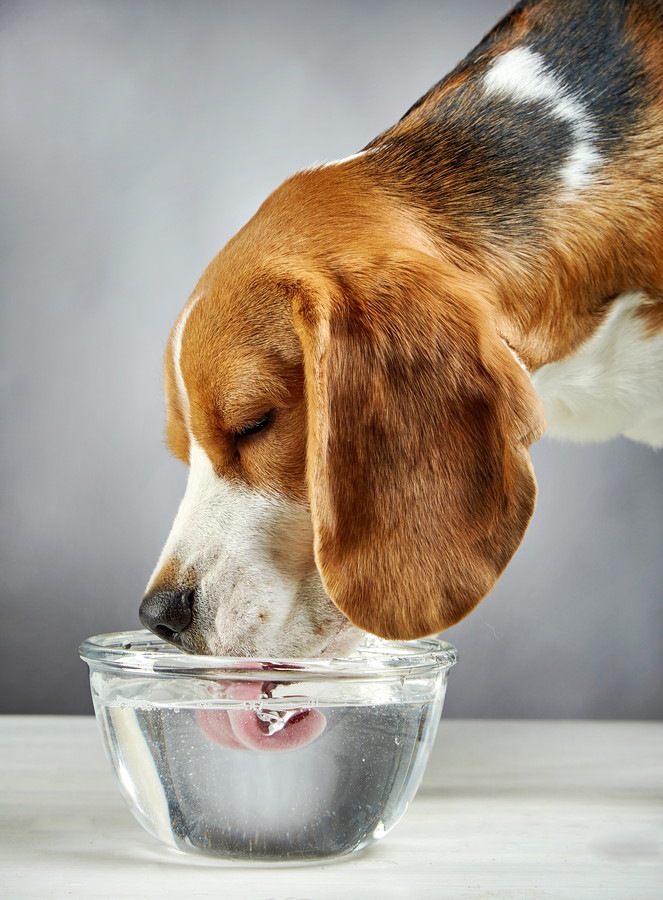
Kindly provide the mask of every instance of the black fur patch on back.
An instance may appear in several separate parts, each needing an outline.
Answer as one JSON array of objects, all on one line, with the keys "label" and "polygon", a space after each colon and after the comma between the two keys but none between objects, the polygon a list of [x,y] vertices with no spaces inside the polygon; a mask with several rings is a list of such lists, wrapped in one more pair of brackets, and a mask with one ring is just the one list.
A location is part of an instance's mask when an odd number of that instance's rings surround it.
[{"label": "black fur patch on back", "polygon": [[[598,151],[607,154],[616,150],[626,141],[636,127],[644,99],[643,94],[646,84],[643,66],[625,32],[626,19],[634,0],[569,0],[555,3],[555,13],[549,18],[544,18],[523,43],[544,57],[546,66],[587,110],[596,129]],[[545,9],[549,4],[520,3],[516,10],[524,8],[541,6]],[[663,15],[663,2],[649,5]]]},{"label": "black fur patch on back", "polygon": [[574,144],[572,123],[555,116],[549,103],[517,100],[486,92],[483,82],[488,67],[497,54],[521,46],[540,56],[545,68],[569,97],[583,105],[592,123],[592,145],[604,159],[619,153],[635,130],[648,97],[648,87],[643,66],[625,31],[626,17],[635,5],[663,18],[663,0],[525,0],[517,5],[457,67],[410,108],[398,125],[369,143],[368,148],[381,147],[376,157],[374,176],[388,189],[392,177],[407,191],[409,199],[448,216],[461,217],[467,226],[489,222],[497,227],[535,227],[541,202],[560,190],[560,171]]}]

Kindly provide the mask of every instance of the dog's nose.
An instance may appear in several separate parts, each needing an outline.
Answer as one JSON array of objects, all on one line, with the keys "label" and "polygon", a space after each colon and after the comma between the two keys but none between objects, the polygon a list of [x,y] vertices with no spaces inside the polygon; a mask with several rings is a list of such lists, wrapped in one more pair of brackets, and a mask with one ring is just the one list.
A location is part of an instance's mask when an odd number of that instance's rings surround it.
[{"label": "dog's nose", "polygon": [[195,589],[188,588],[182,590],[168,591],[160,590],[145,597],[141,603],[139,611],[139,617],[142,624],[163,639],[169,640],[188,626],[191,621]]}]

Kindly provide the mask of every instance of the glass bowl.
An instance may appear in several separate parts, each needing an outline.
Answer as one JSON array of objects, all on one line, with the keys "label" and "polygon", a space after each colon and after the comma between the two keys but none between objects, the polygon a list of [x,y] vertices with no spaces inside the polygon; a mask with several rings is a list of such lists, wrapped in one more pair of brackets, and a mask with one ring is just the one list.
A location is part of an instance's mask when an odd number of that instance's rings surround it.
[{"label": "glass bowl", "polygon": [[384,836],[400,819],[419,786],[438,727],[449,671],[458,658],[454,647],[437,639],[390,643],[368,635],[351,658],[264,660],[187,655],[145,630],[93,636],[82,644],[79,653],[90,669],[91,692],[106,750],[130,810],[147,831],[173,848],[223,860],[274,864],[326,860],[356,851]]}]

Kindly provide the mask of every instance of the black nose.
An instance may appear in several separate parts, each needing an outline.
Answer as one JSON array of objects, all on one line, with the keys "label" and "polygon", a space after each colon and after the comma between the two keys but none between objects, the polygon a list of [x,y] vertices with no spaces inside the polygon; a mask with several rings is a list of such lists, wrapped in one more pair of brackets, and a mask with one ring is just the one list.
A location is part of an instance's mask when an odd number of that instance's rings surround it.
[{"label": "black nose", "polygon": [[175,591],[158,591],[145,597],[141,603],[139,611],[139,617],[142,624],[163,639],[170,640],[177,634],[184,630],[191,622],[195,589],[189,588]]}]

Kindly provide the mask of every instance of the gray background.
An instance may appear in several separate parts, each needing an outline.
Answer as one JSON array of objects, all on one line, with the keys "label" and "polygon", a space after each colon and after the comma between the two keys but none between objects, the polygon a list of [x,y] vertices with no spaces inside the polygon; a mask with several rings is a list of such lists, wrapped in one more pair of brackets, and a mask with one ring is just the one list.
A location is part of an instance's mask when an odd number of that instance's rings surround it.
[{"label": "gray background", "polygon": [[[167,455],[162,438],[161,356],[171,324],[210,258],[282,179],[299,167],[353,153],[388,125],[473,46],[507,8],[507,2],[264,2],[256,3],[78,2],[52,3],[25,0],[0,6],[1,159],[1,305],[2,517],[0,523],[0,597],[2,605],[1,708],[5,712],[89,712],[86,670],[77,657],[77,643],[89,634],[135,627],[140,595],[169,528],[184,485],[185,471]],[[447,634],[461,649],[461,663],[451,679],[447,713],[458,716],[658,718],[662,712],[663,456],[627,441],[582,448],[541,441],[533,451],[541,491],[538,511],[522,547],[493,593],[467,620]]]}]

